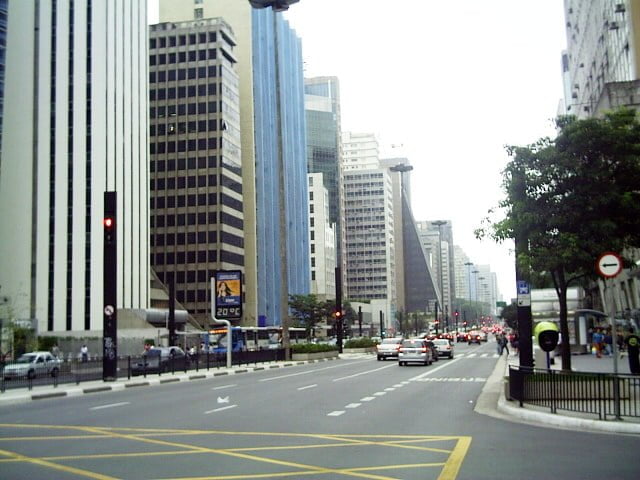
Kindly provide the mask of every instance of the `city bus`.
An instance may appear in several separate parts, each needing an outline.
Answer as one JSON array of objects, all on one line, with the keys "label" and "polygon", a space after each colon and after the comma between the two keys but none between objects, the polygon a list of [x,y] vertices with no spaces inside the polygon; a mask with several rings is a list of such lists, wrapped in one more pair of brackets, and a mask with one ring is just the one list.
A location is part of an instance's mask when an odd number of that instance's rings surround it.
[{"label": "city bus", "polygon": [[[232,332],[232,352],[247,351],[269,349],[276,349],[282,347],[282,327],[254,327],[236,326],[231,328]],[[207,346],[210,352],[221,353],[225,353],[228,345],[227,336],[227,327],[216,327],[203,334],[202,342]],[[289,327],[290,344],[302,343],[306,343],[306,332],[304,328],[294,327]]]}]

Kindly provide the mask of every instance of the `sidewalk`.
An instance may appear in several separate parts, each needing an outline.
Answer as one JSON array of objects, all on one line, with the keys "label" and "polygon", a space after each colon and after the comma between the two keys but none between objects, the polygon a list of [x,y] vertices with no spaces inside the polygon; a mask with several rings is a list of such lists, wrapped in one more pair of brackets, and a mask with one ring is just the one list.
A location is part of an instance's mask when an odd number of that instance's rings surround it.
[{"label": "sidewalk", "polygon": [[[636,434],[640,435],[640,419],[626,419],[622,421],[606,421],[594,419],[590,415],[562,410],[555,414],[551,413],[548,408],[525,404],[521,408],[518,402],[507,400],[505,396],[504,377],[509,376],[509,365],[519,365],[519,357],[512,355],[503,355],[499,360],[483,391],[485,405],[489,401],[495,401],[497,405],[497,417],[511,419],[515,418],[534,425],[545,425],[575,430],[584,430],[614,433]],[[572,371],[586,372],[613,373],[614,367],[612,356],[599,358],[594,355],[571,355]],[[630,374],[628,360],[625,354],[621,360],[618,356],[618,374]],[[481,406],[479,401],[475,411],[491,416],[491,412],[486,412],[486,405]],[[561,358],[555,358],[555,364],[550,367],[555,370],[561,370]]]},{"label": "sidewalk", "polygon": [[334,359],[323,359],[321,360],[274,362],[251,365],[234,366],[230,368],[222,367],[208,370],[202,369],[198,371],[192,370],[186,372],[166,373],[161,375],[149,374],[146,378],[142,376],[131,377],[130,379],[122,378],[112,382],[105,382],[101,380],[82,382],[80,384],[68,383],[59,384],[56,388],[52,385],[34,386],[32,390],[21,388],[7,389],[4,393],[0,393],[0,408],[5,405],[29,402],[48,398],[77,396],[87,394],[121,390],[138,387],[158,385],[169,383],[195,380],[208,379],[220,376],[232,375],[255,371],[280,368],[311,363],[333,360]]}]

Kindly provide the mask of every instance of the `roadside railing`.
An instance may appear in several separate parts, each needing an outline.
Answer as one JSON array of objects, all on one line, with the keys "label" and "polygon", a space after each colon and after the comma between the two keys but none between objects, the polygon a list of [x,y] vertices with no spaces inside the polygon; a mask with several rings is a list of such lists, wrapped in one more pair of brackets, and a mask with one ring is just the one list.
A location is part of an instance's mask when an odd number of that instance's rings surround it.
[{"label": "roadside railing", "polygon": [[597,415],[599,420],[631,418],[640,418],[640,376],[624,374],[613,374],[590,372],[568,372],[560,370],[547,370],[509,365],[509,397],[519,402],[521,408],[524,403],[549,408],[552,414],[560,410],[584,414]]},{"label": "roadside railing", "polygon": [[[35,386],[65,384],[99,380],[103,380],[103,367],[102,358],[95,357],[85,361],[78,359],[61,360],[54,369],[34,371],[30,373],[5,375],[4,368],[13,362],[9,362],[0,365],[0,393],[4,393],[7,389],[26,388],[30,390]],[[171,373],[217,369],[226,366],[226,353],[202,352],[197,354],[184,357],[170,357],[166,359],[155,357],[147,359],[144,355],[132,356],[123,356],[118,358],[117,373],[118,378],[129,378],[136,376],[162,375]],[[264,350],[233,352],[232,359],[232,365],[238,366],[279,361],[285,361],[285,349],[266,349]]]}]

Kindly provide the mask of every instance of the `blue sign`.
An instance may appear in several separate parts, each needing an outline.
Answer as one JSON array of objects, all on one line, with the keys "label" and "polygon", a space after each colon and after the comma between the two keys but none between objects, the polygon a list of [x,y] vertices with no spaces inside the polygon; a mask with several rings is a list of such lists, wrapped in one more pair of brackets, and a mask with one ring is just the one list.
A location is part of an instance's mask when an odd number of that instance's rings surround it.
[{"label": "blue sign", "polygon": [[520,295],[529,295],[530,293],[530,287],[527,281],[518,281],[517,284],[517,294]]}]

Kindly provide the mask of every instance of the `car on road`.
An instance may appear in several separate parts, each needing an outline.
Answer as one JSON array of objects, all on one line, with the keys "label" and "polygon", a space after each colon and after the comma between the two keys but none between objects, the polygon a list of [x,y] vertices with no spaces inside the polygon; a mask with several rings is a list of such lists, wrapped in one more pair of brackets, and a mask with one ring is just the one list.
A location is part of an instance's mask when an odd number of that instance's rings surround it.
[{"label": "car on road", "polygon": [[154,347],[145,352],[142,356],[142,360],[132,366],[131,370],[133,375],[138,375],[150,373],[158,373],[169,372],[177,370],[183,370],[188,367],[190,361],[189,358],[181,348],[176,346],[169,347]]},{"label": "car on road", "polygon": [[432,343],[426,340],[417,338],[419,339],[409,339],[402,341],[398,354],[398,358],[399,366],[403,366],[409,363],[421,363],[424,365],[431,365],[434,360],[433,349],[429,344]]},{"label": "car on road", "polygon": [[388,358],[397,359],[398,357],[398,351],[402,343],[403,339],[402,337],[395,337],[391,338],[386,338],[382,340],[382,342],[377,345],[377,361],[384,360]]},{"label": "car on road", "polygon": [[11,362],[5,365],[2,374],[5,380],[24,378],[32,379],[38,376],[46,376],[57,377],[60,371],[60,360],[47,351],[36,351],[21,355],[15,362]]},{"label": "car on road", "polygon": [[467,335],[467,339],[469,346],[473,343],[481,344],[483,337],[482,332],[478,331],[470,331]]},{"label": "car on road", "polygon": [[435,346],[437,353],[439,357],[447,357],[452,359],[454,356],[454,347],[453,343],[449,340],[445,339],[437,339],[433,341]]}]

